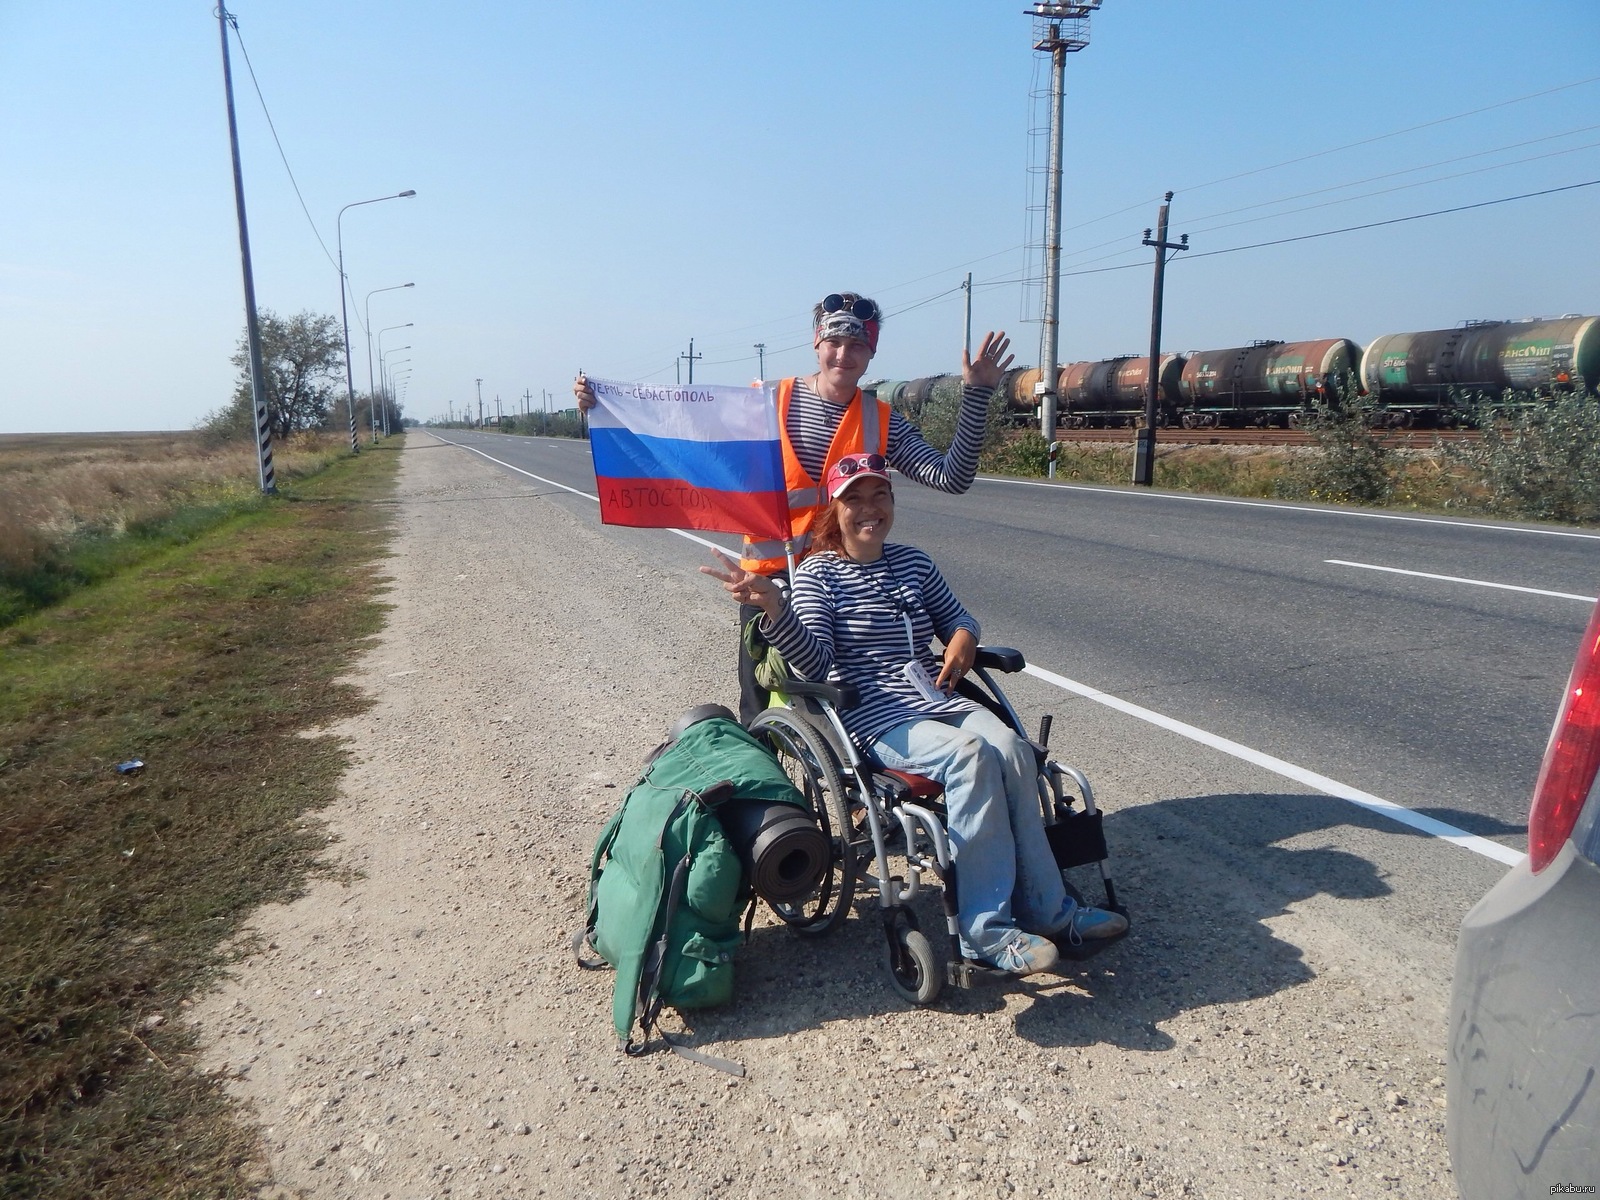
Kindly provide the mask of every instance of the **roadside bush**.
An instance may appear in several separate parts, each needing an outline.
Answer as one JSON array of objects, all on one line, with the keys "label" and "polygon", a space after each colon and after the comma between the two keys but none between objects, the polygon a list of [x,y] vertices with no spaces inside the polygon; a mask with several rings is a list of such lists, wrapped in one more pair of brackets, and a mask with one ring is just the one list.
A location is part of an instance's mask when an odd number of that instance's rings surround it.
[{"label": "roadside bush", "polygon": [[1320,402],[1313,408],[1307,427],[1315,442],[1316,452],[1299,458],[1274,484],[1274,493],[1282,498],[1382,506],[1394,492],[1397,465],[1393,451],[1369,424],[1374,406],[1368,398],[1357,393],[1353,383],[1347,386],[1337,408]]},{"label": "roadside bush", "polygon": [[1479,402],[1472,407],[1472,419],[1482,432],[1482,441],[1443,444],[1440,452],[1449,461],[1465,469],[1466,477],[1448,503],[1453,507],[1479,508],[1498,515],[1568,523],[1600,522],[1600,405],[1580,387],[1578,391],[1538,397],[1535,403],[1520,402],[1514,393],[1506,393],[1499,402]]},{"label": "roadside bush", "polygon": [[980,469],[985,471],[1020,476],[1042,477],[1047,473],[1049,444],[1038,431],[1026,431],[1007,440],[1002,439],[999,444],[984,452],[980,460]]},{"label": "roadside bush", "polygon": [[[920,412],[917,424],[930,444],[941,450],[948,448],[955,435],[962,397],[962,386],[959,376],[941,378],[932,389]],[[1003,395],[997,390],[990,400],[980,455],[1000,450],[1005,439],[1006,427],[1006,407]]]}]

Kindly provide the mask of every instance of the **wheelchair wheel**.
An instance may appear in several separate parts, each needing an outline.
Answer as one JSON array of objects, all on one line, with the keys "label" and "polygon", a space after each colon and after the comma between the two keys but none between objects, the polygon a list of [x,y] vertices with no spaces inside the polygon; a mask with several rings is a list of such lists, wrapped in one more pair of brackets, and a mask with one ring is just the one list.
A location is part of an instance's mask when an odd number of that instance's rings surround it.
[{"label": "wheelchair wheel", "polygon": [[922,932],[902,924],[896,924],[892,940],[885,943],[885,952],[892,985],[897,993],[912,1004],[925,1005],[933,1001],[939,992],[942,981],[930,942]]},{"label": "wheelchair wheel", "polygon": [[781,919],[801,934],[818,935],[832,931],[849,915],[859,866],[857,852],[852,844],[849,805],[833,751],[817,731],[786,708],[772,708],[758,715],[748,727],[751,734],[765,739],[794,784],[804,796],[830,844],[830,867],[814,893],[802,901],[772,905]]}]

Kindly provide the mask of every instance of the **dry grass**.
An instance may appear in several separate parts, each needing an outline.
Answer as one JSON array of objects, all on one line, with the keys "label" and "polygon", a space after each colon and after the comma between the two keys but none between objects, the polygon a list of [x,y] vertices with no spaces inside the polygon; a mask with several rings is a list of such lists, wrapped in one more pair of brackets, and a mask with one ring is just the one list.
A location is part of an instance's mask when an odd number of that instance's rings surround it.
[{"label": "dry grass", "polygon": [[[258,904],[291,900],[314,870],[326,836],[313,814],[335,796],[347,750],[335,737],[303,735],[366,704],[340,677],[382,619],[379,577],[400,438],[298,485],[280,502],[253,505],[214,528],[0,631],[0,1196],[22,1200],[143,1200],[148,1197],[251,1197],[262,1181],[258,1135],[215,1079],[197,1068],[192,1027],[181,1017],[188,997],[225,967],[248,915]],[[148,764],[138,775],[121,776],[113,765],[135,755]]]},{"label": "dry grass", "polygon": [[[162,519],[184,507],[226,505],[254,498],[260,487],[254,446],[208,444],[200,433],[143,433],[0,435],[0,573],[19,573],[34,568],[49,554],[63,552],[80,537],[121,536],[132,526]],[[274,448],[275,467],[280,479],[292,479],[318,471],[343,450],[343,438],[328,434]]]},{"label": "dry grass", "polygon": [[[263,506],[253,445],[219,444],[199,433],[116,434],[0,436],[0,627],[61,601],[82,588],[103,581],[174,546],[183,545],[229,519]],[[275,448],[276,479],[283,495],[347,453],[343,437],[322,434]]]}]

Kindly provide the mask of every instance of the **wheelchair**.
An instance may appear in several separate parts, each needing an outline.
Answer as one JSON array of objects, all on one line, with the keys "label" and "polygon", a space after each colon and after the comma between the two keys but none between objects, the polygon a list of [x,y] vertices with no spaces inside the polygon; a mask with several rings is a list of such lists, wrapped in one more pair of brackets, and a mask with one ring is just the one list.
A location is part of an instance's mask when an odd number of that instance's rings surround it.
[{"label": "wheelchair", "polygon": [[[857,748],[837,714],[857,702],[852,688],[787,679],[772,694],[772,704],[749,723],[749,732],[765,740],[810,806],[830,845],[830,864],[816,890],[798,902],[771,905],[781,920],[803,937],[831,933],[850,915],[858,888],[875,889],[883,928],[885,961],[894,990],[914,1005],[931,1004],[945,984],[966,989],[985,976],[1012,978],[1011,974],[962,956],[958,926],[958,874],[947,832],[941,785],[936,780],[876,766]],[[991,710],[1032,746],[1039,766],[1038,791],[1046,832],[1069,894],[1080,904],[1089,904],[1069,873],[1096,865],[1104,901],[1095,905],[1129,916],[1118,901],[1099,811],[1088,778],[1075,767],[1050,759],[1047,748],[1052,717],[1042,717],[1037,740],[1030,737],[994,675],[1021,671],[1026,664],[1019,650],[980,646],[971,672],[958,686],[959,693]],[[919,928],[912,901],[934,883],[940,888],[949,950],[942,972],[929,939]],[[1126,934],[1060,947],[1062,958],[1081,961],[1099,953]],[[891,857],[904,860],[903,874],[892,870]]]}]

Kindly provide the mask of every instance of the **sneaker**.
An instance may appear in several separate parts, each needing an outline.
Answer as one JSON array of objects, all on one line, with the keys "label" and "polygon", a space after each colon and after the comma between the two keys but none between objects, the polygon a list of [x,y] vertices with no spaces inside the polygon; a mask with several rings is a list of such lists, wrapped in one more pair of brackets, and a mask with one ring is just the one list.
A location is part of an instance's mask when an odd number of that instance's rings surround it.
[{"label": "sneaker", "polygon": [[988,959],[997,969],[1021,976],[1026,976],[1048,970],[1055,965],[1059,958],[1059,952],[1055,944],[1048,939],[1019,931]]},{"label": "sneaker", "polygon": [[1078,904],[1069,922],[1062,928],[1051,935],[1053,942],[1058,945],[1081,946],[1085,940],[1105,939],[1119,936],[1128,930],[1128,920],[1119,913]]}]

